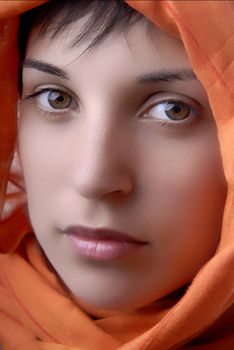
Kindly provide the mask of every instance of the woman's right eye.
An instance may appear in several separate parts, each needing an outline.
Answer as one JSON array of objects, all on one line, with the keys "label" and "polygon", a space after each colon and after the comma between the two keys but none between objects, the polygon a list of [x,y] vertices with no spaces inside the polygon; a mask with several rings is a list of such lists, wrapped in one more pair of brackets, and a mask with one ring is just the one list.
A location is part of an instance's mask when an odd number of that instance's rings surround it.
[{"label": "woman's right eye", "polygon": [[44,88],[26,97],[25,99],[30,99],[34,100],[35,103],[38,108],[45,111],[50,112],[60,113],[65,112],[69,110],[73,110],[77,108],[77,103],[75,99],[68,93],[64,91],[58,89],[48,88]]},{"label": "woman's right eye", "polygon": [[42,106],[47,107],[51,107],[54,109],[64,109],[69,108],[72,102],[72,97],[68,94],[66,92],[58,91],[49,91],[41,93],[38,97],[38,101]]}]

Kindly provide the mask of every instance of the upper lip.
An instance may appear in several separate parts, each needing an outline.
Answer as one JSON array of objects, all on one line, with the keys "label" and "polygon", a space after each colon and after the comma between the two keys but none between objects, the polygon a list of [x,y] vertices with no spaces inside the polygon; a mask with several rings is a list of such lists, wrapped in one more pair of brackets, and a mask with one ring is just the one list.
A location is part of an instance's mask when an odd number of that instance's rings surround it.
[{"label": "upper lip", "polygon": [[121,232],[114,230],[106,228],[91,228],[82,226],[78,226],[74,225],[75,226],[70,226],[64,229],[63,232],[69,234],[78,235],[91,239],[110,240],[121,241],[139,243],[148,243],[145,241],[143,241],[132,236],[126,233]]}]

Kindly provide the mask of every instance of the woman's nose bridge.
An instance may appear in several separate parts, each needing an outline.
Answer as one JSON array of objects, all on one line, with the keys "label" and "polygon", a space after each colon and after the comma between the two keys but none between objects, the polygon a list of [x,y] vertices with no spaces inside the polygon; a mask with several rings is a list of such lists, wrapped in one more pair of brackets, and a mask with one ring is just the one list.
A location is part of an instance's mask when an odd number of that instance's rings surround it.
[{"label": "woman's nose bridge", "polygon": [[86,134],[84,138],[84,143],[82,146],[82,153],[79,157],[79,163],[76,168],[76,190],[80,192],[80,194],[86,197],[100,196],[118,191],[125,193],[131,192],[132,184],[129,167],[128,154],[127,136],[125,132],[121,132],[121,128],[117,130],[107,122],[105,125],[95,127],[94,125]]}]

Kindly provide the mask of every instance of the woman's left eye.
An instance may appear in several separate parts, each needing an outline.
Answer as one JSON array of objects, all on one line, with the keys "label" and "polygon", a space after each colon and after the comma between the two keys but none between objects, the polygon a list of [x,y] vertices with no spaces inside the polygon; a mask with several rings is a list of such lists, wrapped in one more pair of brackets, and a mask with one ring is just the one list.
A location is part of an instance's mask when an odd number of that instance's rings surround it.
[{"label": "woman's left eye", "polygon": [[184,123],[188,121],[186,120],[191,118],[189,117],[193,117],[197,114],[195,109],[191,106],[181,101],[176,101],[166,100],[168,101],[163,101],[159,102],[152,107],[148,108],[147,112],[143,113],[143,119],[145,119],[149,118],[167,124],[171,123],[175,124]]}]

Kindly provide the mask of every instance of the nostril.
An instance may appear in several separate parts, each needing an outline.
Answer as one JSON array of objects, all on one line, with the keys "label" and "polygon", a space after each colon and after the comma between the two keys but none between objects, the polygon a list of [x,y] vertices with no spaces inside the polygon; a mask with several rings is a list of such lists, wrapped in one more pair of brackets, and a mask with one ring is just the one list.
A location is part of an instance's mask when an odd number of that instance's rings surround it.
[{"label": "nostril", "polygon": [[83,197],[90,199],[96,199],[105,197],[106,199],[110,199],[118,202],[128,195],[133,191],[133,182],[131,178],[126,176],[125,179],[117,179],[113,175],[113,179],[109,174],[109,177],[105,176],[93,177],[89,177],[84,178],[78,182],[76,182],[76,191]]},{"label": "nostril", "polygon": [[115,202],[119,202],[123,200],[123,198],[124,198],[129,195],[132,191],[124,192],[120,190],[116,190],[118,191],[114,191],[105,195],[105,197]]},{"label": "nostril", "polygon": [[130,194],[133,190],[133,181],[130,177],[126,177],[128,178],[125,178],[123,182],[120,185],[120,189],[117,191],[120,192],[125,195],[126,195]]}]

